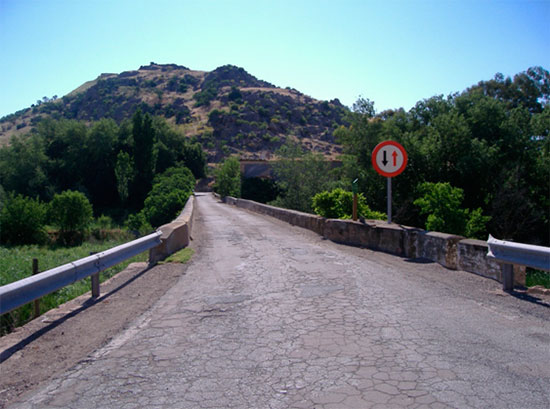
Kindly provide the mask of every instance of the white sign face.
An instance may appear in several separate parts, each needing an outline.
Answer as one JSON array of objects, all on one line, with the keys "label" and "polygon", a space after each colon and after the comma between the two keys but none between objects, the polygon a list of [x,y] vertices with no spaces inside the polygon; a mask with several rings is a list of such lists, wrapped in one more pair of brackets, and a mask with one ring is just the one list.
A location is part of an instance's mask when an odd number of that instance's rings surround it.
[{"label": "white sign face", "polygon": [[386,141],[377,145],[373,151],[371,159],[375,170],[382,175],[388,177],[393,177],[399,175],[404,170],[407,163],[407,155],[405,150],[399,143],[392,141]]}]

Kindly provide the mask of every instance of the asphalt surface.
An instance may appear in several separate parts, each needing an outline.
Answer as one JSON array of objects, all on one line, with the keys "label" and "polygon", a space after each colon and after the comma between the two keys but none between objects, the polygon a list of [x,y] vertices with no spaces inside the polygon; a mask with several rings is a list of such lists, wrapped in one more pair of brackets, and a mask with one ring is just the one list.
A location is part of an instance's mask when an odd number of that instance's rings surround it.
[{"label": "asphalt surface", "polygon": [[498,283],[463,272],[444,269],[438,265],[331,243],[312,233],[263,216],[218,203],[211,195],[199,196],[193,234],[199,249],[185,273],[157,303],[108,344],[13,407],[24,408],[371,408],[550,408],[550,308],[534,299],[520,299],[500,292]]}]

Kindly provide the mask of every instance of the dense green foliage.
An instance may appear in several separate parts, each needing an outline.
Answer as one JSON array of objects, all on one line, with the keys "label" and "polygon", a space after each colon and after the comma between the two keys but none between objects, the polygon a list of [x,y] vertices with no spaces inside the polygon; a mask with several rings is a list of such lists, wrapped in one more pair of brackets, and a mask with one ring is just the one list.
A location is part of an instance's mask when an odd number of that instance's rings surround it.
[{"label": "dense green foliage", "polygon": [[[359,100],[348,118],[350,125],[337,129],[336,136],[344,146],[347,155],[344,159],[343,171],[345,184],[358,177],[361,190],[371,208],[381,210],[385,209],[386,181],[373,170],[370,158],[373,149],[379,142],[391,139],[400,142],[408,152],[409,160],[407,167],[393,182],[394,222],[423,227],[432,212],[423,212],[414,202],[423,195],[423,182],[446,183],[463,191],[463,204],[454,199],[454,206],[472,209],[469,229],[477,235],[481,232],[485,220],[482,215],[488,216],[487,230],[496,237],[537,244],[550,245],[550,197],[549,193],[550,159],[550,74],[540,67],[518,74],[512,79],[497,75],[493,80],[482,82],[461,93],[447,97],[437,96],[418,102],[408,113],[402,109],[375,113],[372,101]],[[469,233],[458,227],[458,232]]]},{"label": "dense green foliage", "polygon": [[330,171],[329,163],[319,154],[305,153],[300,146],[293,144],[284,144],[277,152],[281,159],[275,162],[273,168],[281,193],[271,204],[287,208],[305,212],[312,212],[312,204],[311,200],[314,195],[327,189],[333,180]]},{"label": "dense green foliage", "polygon": [[[351,219],[353,208],[353,193],[339,188],[329,191],[324,191],[317,194],[312,198],[312,206],[315,213],[326,218]],[[367,219],[374,219],[385,220],[387,216],[383,213],[371,210],[366,203],[366,199],[360,192],[357,196],[357,210],[358,216]]]},{"label": "dense green foliage", "polygon": [[80,192],[68,190],[54,196],[53,200],[49,204],[49,220],[59,228],[60,241],[66,244],[71,244],[80,243],[84,240],[87,230],[93,219],[93,213],[92,206],[84,194]]},{"label": "dense green foliage", "polygon": [[448,183],[438,183],[424,182],[418,188],[419,192],[422,196],[414,201],[415,205],[419,206],[421,210],[421,214],[427,215],[426,228],[428,230],[458,234],[473,238],[486,239],[487,235],[485,225],[491,218],[483,215],[480,207],[473,211],[461,208],[464,195],[462,189],[453,187]]},{"label": "dense green foliage", "polygon": [[227,196],[240,197],[241,195],[241,181],[240,164],[237,158],[233,157],[229,157],[222,163],[216,171],[214,190],[223,197]]},{"label": "dense green foliage", "polygon": [[0,207],[0,242],[12,245],[17,245],[37,243],[46,243],[47,237],[44,226],[46,219],[46,206],[37,199],[32,199],[19,194],[9,193]]},{"label": "dense green foliage", "polygon": [[96,215],[107,214],[120,222],[131,213],[136,213],[144,207],[146,198],[153,187],[154,177],[172,167],[188,167],[197,178],[205,176],[206,155],[198,143],[190,141],[160,118],[154,118],[138,110],[132,119],[118,124],[111,119],[103,119],[90,125],[74,120],[43,119],[31,134],[13,138],[9,145],[0,148],[0,179],[3,190],[49,202],[57,194],[67,190],[78,191],[85,195],[92,205]]},{"label": "dense green foliage", "polygon": [[153,187],[145,200],[143,212],[148,223],[155,227],[168,223],[174,219],[183,208],[189,197],[192,193],[195,185],[195,179],[189,169],[184,167],[177,168],[173,167],[168,169],[162,174],[155,177]]}]

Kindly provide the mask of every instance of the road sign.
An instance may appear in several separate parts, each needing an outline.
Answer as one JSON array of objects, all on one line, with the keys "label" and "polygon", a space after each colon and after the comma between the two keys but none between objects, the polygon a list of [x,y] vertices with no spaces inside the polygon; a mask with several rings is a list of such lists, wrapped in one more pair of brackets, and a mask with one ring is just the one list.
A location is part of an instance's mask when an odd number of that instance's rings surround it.
[{"label": "road sign", "polygon": [[401,174],[406,167],[408,159],[407,154],[402,145],[394,141],[385,141],[378,144],[374,149],[372,153],[371,159],[374,169],[381,175],[387,177],[387,209],[388,223],[392,223],[392,193],[391,178]]},{"label": "road sign", "polygon": [[396,176],[403,172],[407,164],[408,158],[407,154],[402,145],[394,141],[385,141],[378,144],[374,149],[371,157],[372,163],[376,171],[383,176],[391,178]]}]

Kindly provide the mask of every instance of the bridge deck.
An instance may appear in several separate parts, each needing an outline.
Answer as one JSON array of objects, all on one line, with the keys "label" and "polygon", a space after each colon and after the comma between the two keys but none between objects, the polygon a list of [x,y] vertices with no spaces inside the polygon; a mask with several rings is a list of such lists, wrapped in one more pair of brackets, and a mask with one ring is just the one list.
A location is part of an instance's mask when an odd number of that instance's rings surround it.
[{"label": "bridge deck", "polygon": [[533,305],[498,293],[498,283],[458,271],[328,242],[312,233],[269,218],[226,206],[207,195],[198,197],[194,229],[198,250],[184,276],[147,312],[135,320],[131,326],[86,360],[34,393],[16,407],[117,408],[145,407],[210,408],[291,408],[445,407],[550,408],[550,311],[544,306]]}]

